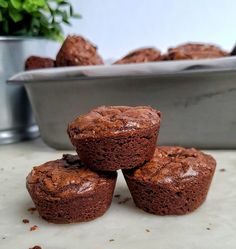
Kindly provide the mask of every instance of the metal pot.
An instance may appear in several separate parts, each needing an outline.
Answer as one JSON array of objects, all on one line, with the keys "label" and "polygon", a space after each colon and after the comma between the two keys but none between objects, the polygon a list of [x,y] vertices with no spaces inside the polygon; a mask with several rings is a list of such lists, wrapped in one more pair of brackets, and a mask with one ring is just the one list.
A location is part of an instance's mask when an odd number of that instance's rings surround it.
[{"label": "metal pot", "polygon": [[6,84],[6,80],[11,76],[16,73],[24,70],[24,63],[26,58],[31,55],[45,55],[45,53],[49,51],[48,47],[53,43],[45,39],[37,38],[13,37],[0,37],[0,144],[4,144],[16,142],[27,139],[35,138],[39,136],[39,132],[38,127],[35,123],[30,105],[24,87],[20,86],[10,86]]}]

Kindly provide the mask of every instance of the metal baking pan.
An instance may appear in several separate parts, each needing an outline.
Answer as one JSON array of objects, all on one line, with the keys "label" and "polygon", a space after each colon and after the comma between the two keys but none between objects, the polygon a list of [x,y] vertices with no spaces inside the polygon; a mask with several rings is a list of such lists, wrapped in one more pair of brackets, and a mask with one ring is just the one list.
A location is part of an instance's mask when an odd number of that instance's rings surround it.
[{"label": "metal baking pan", "polygon": [[[16,83],[22,84],[26,87],[43,140],[50,146],[57,149],[71,149],[72,147],[66,132],[67,125],[76,115],[85,113],[94,107],[102,105],[149,105],[160,110],[163,114],[159,140],[159,144],[181,145],[191,147],[228,149],[236,147],[236,68],[234,59],[234,64],[218,67],[213,66],[203,63],[191,61],[190,65],[186,62],[162,62],[150,64],[154,67],[157,63],[160,70],[156,72],[145,70],[140,73],[141,64],[137,65],[96,66],[41,70],[18,74],[9,80],[10,84]],[[122,67],[137,69],[133,74],[123,73]],[[184,66],[176,70],[169,70],[174,63]],[[104,67],[108,67],[108,73],[104,75]],[[109,75],[109,69],[117,71]],[[94,67],[99,73],[93,74]],[[164,68],[168,68],[165,72]]]}]

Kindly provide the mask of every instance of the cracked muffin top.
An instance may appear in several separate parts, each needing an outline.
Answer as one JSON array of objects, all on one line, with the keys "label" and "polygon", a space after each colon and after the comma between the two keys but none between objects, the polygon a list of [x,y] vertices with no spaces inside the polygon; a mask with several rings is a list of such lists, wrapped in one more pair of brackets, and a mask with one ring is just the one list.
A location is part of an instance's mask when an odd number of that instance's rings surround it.
[{"label": "cracked muffin top", "polygon": [[156,148],[153,158],[148,162],[144,165],[139,168],[126,172],[130,178],[143,182],[148,182],[156,184],[160,183],[177,185],[181,182],[191,181],[201,176],[207,176],[212,173],[215,169],[216,163],[212,156],[206,154],[193,148],[187,148],[171,146],[160,146]]},{"label": "cracked muffin top", "polygon": [[86,194],[93,193],[98,185],[105,183],[107,178],[116,175],[115,173],[106,173],[99,174],[85,167],[81,162],[77,155],[71,155],[67,154],[62,156],[64,158],[56,160],[47,162],[39,166],[33,168],[33,169],[27,178],[27,188],[34,188],[34,193],[43,198],[68,198],[75,195],[82,195]]},{"label": "cracked muffin top", "polygon": [[92,110],[88,113],[84,115],[79,116],[73,121],[69,124],[68,129],[69,134],[73,136],[88,137],[98,136],[102,135],[111,134],[118,134],[123,133],[129,131],[133,131],[155,127],[155,126],[159,127],[161,114],[159,111],[152,108],[148,106],[138,106],[134,107],[126,106],[102,106]]}]

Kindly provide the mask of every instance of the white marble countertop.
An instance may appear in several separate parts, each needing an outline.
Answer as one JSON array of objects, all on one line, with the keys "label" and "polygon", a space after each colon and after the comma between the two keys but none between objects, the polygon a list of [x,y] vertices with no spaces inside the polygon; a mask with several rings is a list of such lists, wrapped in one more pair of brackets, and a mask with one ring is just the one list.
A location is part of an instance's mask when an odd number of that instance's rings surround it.
[{"label": "white marble countertop", "polygon": [[[56,151],[44,145],[42,141],[38,139],[30,142],[26,142],[12,145],[0,146],[0,182],[1,186],[0,197],[0,249],[27,249],[39,244],[43,249],[103,249],[110,248],[128,249],[132,248],[139,249],[147,248],[154,249],[236,249],[236,151],[207,151],[216,158],[218,165],[207,200],[199,209],[191,214],[180,216],[161,217],[148,214],[136,208],[131,200],[119,205],[120,200],[130,196],[128,190],[121,174],[119,176],[115,193],[121,195],[120,199],[114,198],[112,205],[106,214],[102,217],[90,222],[70,225],[56,225],[48,223],[39,218],[37,212],[31,213],[26,210],[34,206],[25,187],[25,178],[33,166],[61,157],[62,151]],[[29,219],[30,224],[24,224],[21,219]],[[32,225],[37,225],[38,229],[30,231]]]}]

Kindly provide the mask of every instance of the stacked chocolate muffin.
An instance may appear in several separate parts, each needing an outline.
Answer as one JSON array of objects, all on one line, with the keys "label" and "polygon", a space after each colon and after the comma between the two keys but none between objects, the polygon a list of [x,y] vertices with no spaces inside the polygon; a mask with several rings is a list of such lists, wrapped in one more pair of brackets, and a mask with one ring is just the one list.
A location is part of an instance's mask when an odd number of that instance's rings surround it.
[{"label": "stacked chocolate muffin", "polygon": [[212,157],[194,149],[186,149],[181,147],[169,146],[156,147],[160,127],[161,115],[160,111],[147,106],[138,106],[134,107],[126,106],[101,106],[84,115],[77,117],[68,126],[69,137],[79,156],[64,155],[62,159],[51,161],[34,168],[27,178],[27,188],[41,217],[51,222],[58,223],[68,223],[92,220],[104,214],[111,204],[117,176],[116,171],[121,168],[136,206],[150,213],[161,215],[174,214],[183,214],[193,211],[204,202],[215,170],[216,162]]}]

